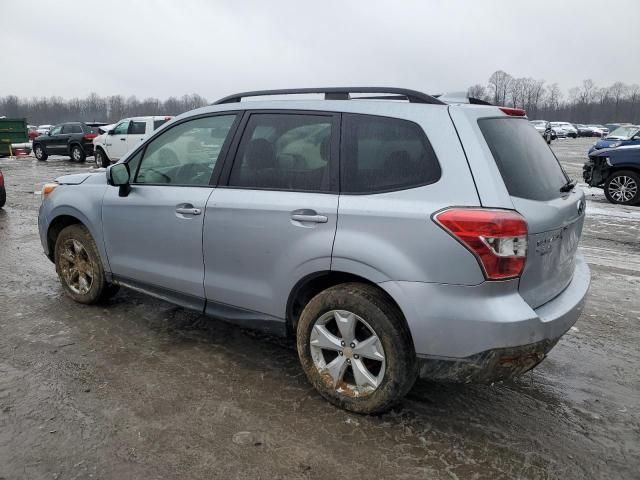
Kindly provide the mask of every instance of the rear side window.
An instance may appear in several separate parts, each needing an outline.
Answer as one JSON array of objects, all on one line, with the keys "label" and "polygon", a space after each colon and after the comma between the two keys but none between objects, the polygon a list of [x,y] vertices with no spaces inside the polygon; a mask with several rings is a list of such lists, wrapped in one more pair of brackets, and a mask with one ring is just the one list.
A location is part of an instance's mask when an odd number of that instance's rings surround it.
[{"label": "rear side window", "polygon": [[567,178],[556,157],[536,130],[531,128],[526,119],[502,118],[488,118],[478,120],[480,129],[492,153],[510,195],[521,198],[540,201],[549,200],[560,196],[560,188],[567,182]]},{"label": "rear side window", "polygon": [[381,192],[411,188],[435,182],[439,179],[441,172],[436,156],[422,128],[415,123],[406,120],[358,114],[344,114],[343,119],[343,129],[341,167],[341,192],[358,194]]},{"label": "rear side window", "polygon": [[146,121],[131,121],[129,127],[129,134],[138,135],[144,135],[145,133],[146,125]]},{"label": "rear side window", "polygon": [[330,157],[333,117],[329,116],[298,114],[252,114],[248,122],[241,140],[229,180],[229,186],[265,189],[273,189],[293,191],[327,191],[329,187]]},{"label": "rear side window", "polygon": [[83,133],[83,131],[81,126],[77,124],[67,124],[63,126],[62,134],[63,133],[68,134],[79,133]]}]

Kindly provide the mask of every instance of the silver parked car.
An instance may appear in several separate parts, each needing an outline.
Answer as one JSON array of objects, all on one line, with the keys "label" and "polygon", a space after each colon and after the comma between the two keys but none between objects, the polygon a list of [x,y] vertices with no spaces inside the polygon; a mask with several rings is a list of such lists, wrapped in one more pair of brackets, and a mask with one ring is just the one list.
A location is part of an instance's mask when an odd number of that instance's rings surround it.
[{"label": "silver parked car", "polygon": [[[38,222],[44,252],[54,263],[65,292],[77,302],[92,304],[109,298],[123,285],[239,325],[295,337],[302,368],[318,392],[337,406],[359,413],[382,412],[409,391],[417,376],[444,381],[493,381],[517,376],[536,366],[579,317],[590,282],[589,268],[577,250],[585,214],[585,196],[566,175],[554,155],[520,110],[480,105],[447,104],[424,93],[394,88],[332,88],[253,92],[235,95],[182,115],[163,125],[118,163],[103,171],[64,176],[45,186]],[[240,101],[247,96],[323,93],[325,99]]]}]

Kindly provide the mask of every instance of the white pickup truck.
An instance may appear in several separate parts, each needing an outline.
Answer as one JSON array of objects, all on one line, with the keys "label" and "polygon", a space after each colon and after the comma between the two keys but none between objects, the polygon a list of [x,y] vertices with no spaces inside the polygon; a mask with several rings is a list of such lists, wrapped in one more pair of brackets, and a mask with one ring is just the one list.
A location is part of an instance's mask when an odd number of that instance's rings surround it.
[{"label": "white pickup truck", "polygon": [[111,129],[95,138],[93,141],[95,154],[94,157],[98,167],[107,167],[111,162],[116,162],[126,154],[130,150],[134,149],[149,134],[157,128],[172,118],[172,116],[145,116],[143,117],[134,117],[122,119]]}]

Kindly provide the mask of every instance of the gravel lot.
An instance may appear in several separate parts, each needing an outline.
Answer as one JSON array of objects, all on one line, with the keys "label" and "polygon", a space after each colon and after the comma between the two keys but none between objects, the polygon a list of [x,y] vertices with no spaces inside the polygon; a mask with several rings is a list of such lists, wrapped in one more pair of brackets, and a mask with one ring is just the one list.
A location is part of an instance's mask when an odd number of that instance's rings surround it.
[{"label": "gravel lot", "polygon": [[[584,315],[538,368],[517,381],[491,385],[447,385],[419,382],[401,406],[380,417],[361,417],[334,408],[312,391],[299,366],[293,344],[232,327],[136,293],[122,290],[107,306],[89,307],[76,304],[64,296],[53,267],[41,252],[36,223],[40,185],[63,174],[93,167],[53,156],[46,164],[26,157],[0,160],[8,191],[7,206],[0,213],[0,479],[139,479],[330,478],[529,479],[638,478],[640,470],[640,209],[608,204],[600,190],[588,189],[587,221],[581,247],[592,268],[593,281]],[[571,176],[581,180],[581,167],[592,139],[554,141],[553,148]]]}]

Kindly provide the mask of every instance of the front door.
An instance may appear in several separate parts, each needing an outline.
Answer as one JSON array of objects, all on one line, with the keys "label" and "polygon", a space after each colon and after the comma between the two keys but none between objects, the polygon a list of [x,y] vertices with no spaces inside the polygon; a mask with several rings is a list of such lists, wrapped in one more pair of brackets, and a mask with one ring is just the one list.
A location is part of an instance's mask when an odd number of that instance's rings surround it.
[{"label": "front door", "polygon": [[211,180],[221,149],[217,139],[222,136],[223,141],[233,125],[235,114],[200,118],[176,124],[148,143],[127,161],[132,179],[130,193],[121,198],[117,187],[108,187],[103,202],[103,222],[105,246],[111,271],[116,281],[145,290],[190,308],[203,309],[204,303],[202,233],[205,207],[214,190]]},{"label": "front door", "polygon": [[338,115],[312,112],[290,113],[248,113],[230,172],[222,175],[228,178],[226,186],[218,188],[207,204],[204,229],[205,288],[208,313],[229,313],[229,306],[233,307],[239,321],[261,328],[271,321],[283,323],[288,295],[298,281],[309,274],[330,270],[332,246],[336,228],[338,202],[336,174],[339,122]]},{"label": "front door", "polygon": [[61,154],[65,150],[64,146],[66,146],[66,140],[62,139],[63,135],[62,133],[63,125],[59,125],[52,128],[49,133],[44,139],[43,143],[45,144],[46,150],[49,155],[57,155]]},{"label": "front door", "polygon": [[123,120],[116,125],[112,131],[108,134],[105,142],[105,146],[109,157],[112,162],[115,162],[122,158],[129,149],[128,142],[128,130],[130,122],[129,120]]}]

